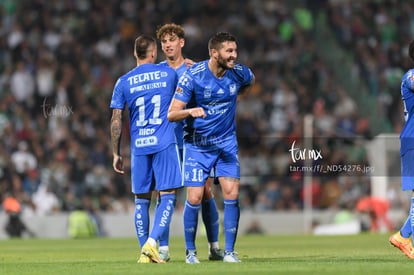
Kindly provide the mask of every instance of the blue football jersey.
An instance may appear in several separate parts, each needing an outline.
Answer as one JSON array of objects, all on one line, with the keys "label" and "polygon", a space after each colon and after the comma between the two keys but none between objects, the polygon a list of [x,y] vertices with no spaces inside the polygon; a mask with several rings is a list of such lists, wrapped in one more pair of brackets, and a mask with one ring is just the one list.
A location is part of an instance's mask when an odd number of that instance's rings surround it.
[{"label": "blue football jersey", "polygon": [[[177,144],[180,149],[182,149],[183,145],[183,136],[184,138],[183,124],[185,123],[181,122],[175,122],[175,133],[177,140]],[[187,69],[187,67],[185,63],[184,62],[181,66],[174,70],[177,72],[178,77],[181,77]],[[169,66],[167,62],[168,61],[163,61],[158,64],[170,67]]]},{"label": "blue football jersey", "polygon": [[131,148],[131,153],[137,155],[142,155],[155,153],[164,149],[172,143],[176,143],[176,139],[174,133],[174,124],[170,123],[167,118],[168,110],[178,79],[176,72],[171,68],[157,64],[144,64],[135,68],[118,79],[115,85],[110,106],[111,108],[124,109],[125,105],[128,106],[130,122]]},{"label": "blue football jersey", "polygon": [[401,94],[403,102],[404,108],[405,125],[400,135],[401,143],[401,154],[403,155],[407,150],[414,149],[414,69],[410,69],[403,75],[401,85]]},{"label": "blue football jersey", "polygon": [[250,84],[254,77],[252,71],[247,67],[240,64],[236,64],[233,69],[227,70],[222,78],[217,78],[208,67],[208,60],[206,60],[195,64],[190,68],[180,77],[174,97],[176,99],[187,103],[187,108],[200,107],[204,109],[207,116],[204,118],[189,118],[185,120],[184,133],[184,137],[185,141],[200,145],[210,145],[223,142],[233,137],[236,133],[235,119],[237,98],[239,89]]},{"label": "blue football jersey", "polygon": [[[185,63],[184,63],[179,67],[175,69],[175,70],[179,78],[180,77],[181,77],[183,73],[187,70],[187,67]],[[167,61],[166,60],[159,62],[159,65],[164,66],[170,67]]]}]

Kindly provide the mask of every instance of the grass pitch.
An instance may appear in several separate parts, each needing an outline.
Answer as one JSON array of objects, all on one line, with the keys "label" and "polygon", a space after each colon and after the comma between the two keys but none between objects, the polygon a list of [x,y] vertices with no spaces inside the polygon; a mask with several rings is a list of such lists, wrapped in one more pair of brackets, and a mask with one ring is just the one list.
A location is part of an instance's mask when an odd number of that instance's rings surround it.
[{"label": "grass pitch", "polygon": [[[414,269],[414,261],[409,259],[401,252],[388,244],[388,235],[361,234],[349,236],[312,236],[308,235],[282,236],[266,236],[262,235],[240,236],[236,244],[236,249],[242,262],[238,264],[207,261],[207,242],[205,237],[197,237],[198,254],[201,264],[197,265],[189,265],[184,263],[184,238],[173,237],[170,242],[171,262],[164,264],[137,264],[138,246],[136,239],[130,238],[116,239],[104,238],[81,240],[57,240],[27,239],[5,240],[0,241],[0,274],[74,274],[78,275],[91,274],[174,274],[178,275],[187,274],[333,274],[412,274]],[[222,247],[224,242],[221,238]]]}]

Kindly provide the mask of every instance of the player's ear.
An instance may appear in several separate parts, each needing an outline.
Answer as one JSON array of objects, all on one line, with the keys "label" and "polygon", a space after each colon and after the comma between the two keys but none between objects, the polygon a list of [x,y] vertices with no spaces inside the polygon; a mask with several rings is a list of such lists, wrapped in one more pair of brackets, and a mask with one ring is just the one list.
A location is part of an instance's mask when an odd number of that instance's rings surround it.
[{"label": "player's ear", "polygon": [[211,49],[210,52],[210,56],[216,58],[217,58],[218,52],[216,49]]},{"label": "player's ear", "polygon": [[153,59],[156,60],[157,56],[157,47],[156,46],[152,49],[151,54]]},{"label": "player's ear", "polygon": [[185,40],[186,39],[180,38],[179,42],[180,40],[180,44],[181,48],[183,48],[185,44]]}]

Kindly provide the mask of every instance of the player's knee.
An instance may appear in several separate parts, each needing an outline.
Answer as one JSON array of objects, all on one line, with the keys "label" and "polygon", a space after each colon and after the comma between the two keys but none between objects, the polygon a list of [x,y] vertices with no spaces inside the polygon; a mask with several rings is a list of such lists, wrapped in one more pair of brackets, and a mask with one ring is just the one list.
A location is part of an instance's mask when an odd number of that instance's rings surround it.
[{"label": "player's knee", "polygon": [[226,200],[237,200],[239,196],[239,193],[237,192],[230,192],[226,193],[223,193],[223,198]]},{"label": "player's knee", "polygon": [[196,205],[201,203],[201,198],[195,198],[189,197],[188,196],[187,201],[193,205]]},{"label": "player's knee", "polygon": [[239,193],[239,189],[237,188],[226,188],[224,189],[223,190],[223,198],[225,199],[234,200],[238,199]]},{"label": "player's knee", "polygon": [[188,193],[187,196],[187,201],[194,205],[196,204],[200,204],[203,197],[203,195],[198,193]]},{"label": "player's knee", "polygon": [[221,186],[222,188],[223,198],[233,200],[238,199],[239,193],[239,181],[231,179],[232,180],[223,181]]}]

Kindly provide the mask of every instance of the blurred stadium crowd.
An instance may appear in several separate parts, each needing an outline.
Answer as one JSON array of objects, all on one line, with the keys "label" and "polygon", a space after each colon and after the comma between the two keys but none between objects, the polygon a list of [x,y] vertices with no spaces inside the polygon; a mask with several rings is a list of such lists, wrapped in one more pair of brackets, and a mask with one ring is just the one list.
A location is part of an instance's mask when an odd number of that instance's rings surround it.
[{"label": "blurred stadium crowd", "polygon": [[[303,171],[294,170],[302,163],[293,163],[291,151],[293,141],[298,148],[304,148],[303,119],[307,113],[315,117],[313,149],[322,151],[323,157],[317,164],[369,164],[362,143],[374,136],[367,110],[358,105],[358,98],[344,87],[332,68],[344,66],[326,59],[320,48],[322,41],[315,41],[318,19],[325,18],[322,29],[328,31],[352,58],[353,66],[349,73],[358,78],[367,92],[376,96],[380,110],[390,123],[392,132],[398,132],[402,124],[399,102],[399,75],[407,68],[406,47],[414,34],[413,2],[405,1],[372,1],[316,0],[312,1],[228,0],[161,0],[147,1],[125,0],[2,0],[0,4],[0,178],[0,201],[11,194],[17,198],[26,210],[41,215],[73,210],[80,204],[93,211],[130,211],[134,207],[129,185],[129,175],[119,176],[113,172],[109,129],[110,111],[108,107],[114,83],[119,76],[134,66],[133,41],[141,32],[154,35],[157,27],[168,22],[180,23],[185,29],[187,38],[183,53],[195,61],[208,58],[207,41],[211,34],[221,30],[230,31],[238,37],[239,62],[249,65],[256,75],[256,83],[252,93],[241,101],[238,108],[238,124],[242,178],[241,205],[243,210],[266,211],[301,209],[303,205]],[[319,210],[340,205],[351,205],[361,196],[369,193],[370,185],[369,176],[356,173],[332,173],[322,176],[315,172],[312,185],[313,206]],[[124,138],[123,153],[128,167],[129,151],[128,138]],[[126,124],[124,137],[129,137]]]}]

